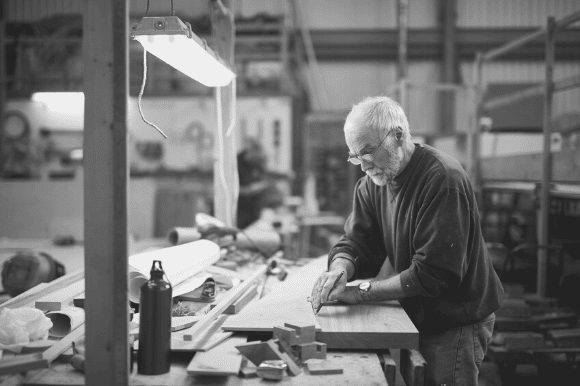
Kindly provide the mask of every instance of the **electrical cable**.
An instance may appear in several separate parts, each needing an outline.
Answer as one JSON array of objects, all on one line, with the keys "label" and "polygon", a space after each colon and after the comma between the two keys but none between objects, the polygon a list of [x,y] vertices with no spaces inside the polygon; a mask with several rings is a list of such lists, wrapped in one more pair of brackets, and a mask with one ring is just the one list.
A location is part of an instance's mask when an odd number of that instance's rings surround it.
[{"label": "electrical cable", "polygon": [[143,79],[142,83],[138,97],[138,109],[142,119],[145,123],[153,127],[167,140],[167,135],[157,126],[149,121],[144,117],[141,105],[141,102],[146,82],[147,76],[147,51],[143,48]]},{"label": "electrical cable", "polygon": [[231,211],[230,193],[223,165],[224,163],[224,148],[223,125],[222,105],[221,96],[221,87],[217,87],[216,90],[217,123],[218,143],[218,157],[220,161],[219,163],[219,173],[220,181],[224,190],[225,197],[226,213],[226,224],[233,224],[233,221]]}]

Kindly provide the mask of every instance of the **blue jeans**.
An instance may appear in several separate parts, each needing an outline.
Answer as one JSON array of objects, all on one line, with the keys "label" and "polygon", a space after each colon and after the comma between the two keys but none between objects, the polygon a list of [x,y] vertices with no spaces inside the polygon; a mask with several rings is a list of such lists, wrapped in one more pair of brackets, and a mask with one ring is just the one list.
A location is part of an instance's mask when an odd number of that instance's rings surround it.
[{"label": "blue jeans", "polygon": [[487,351],[488,345],[491,339],[496,315],[492,314],[479,323],[452,329],[436,334],[426,336],[420,335],[420,351],[426,362],[426,385],[431,386],[445,385],[450,386],[469,386],[478,384],[478,378],[479,368]]}]

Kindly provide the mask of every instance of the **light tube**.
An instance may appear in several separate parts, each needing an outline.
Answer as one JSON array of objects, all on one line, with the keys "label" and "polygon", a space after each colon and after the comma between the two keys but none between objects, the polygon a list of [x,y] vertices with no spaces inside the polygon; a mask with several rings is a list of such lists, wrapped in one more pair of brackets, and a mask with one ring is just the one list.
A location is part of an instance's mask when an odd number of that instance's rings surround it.
[{"label": "light tube", "polygon": [[144,17],[132,30],[132,37],[141,43],[144,49],[191,78],[209,87],[222,87],[228,85],[235,75],[213,50],[192,32],[189,24],[185,24],[175,16],[168,17]]}]

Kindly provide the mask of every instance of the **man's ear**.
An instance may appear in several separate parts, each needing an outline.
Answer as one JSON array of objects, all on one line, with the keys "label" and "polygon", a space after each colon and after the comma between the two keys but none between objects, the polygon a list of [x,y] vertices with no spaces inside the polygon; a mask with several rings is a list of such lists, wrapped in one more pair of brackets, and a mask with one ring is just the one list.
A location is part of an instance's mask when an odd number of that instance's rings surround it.
[{"label": "man's ear", "polygon": [[403,133],[402,129],[400,127],[396,127],[398,128],[395,128],[395,134],[397,141],[401,141]]}]

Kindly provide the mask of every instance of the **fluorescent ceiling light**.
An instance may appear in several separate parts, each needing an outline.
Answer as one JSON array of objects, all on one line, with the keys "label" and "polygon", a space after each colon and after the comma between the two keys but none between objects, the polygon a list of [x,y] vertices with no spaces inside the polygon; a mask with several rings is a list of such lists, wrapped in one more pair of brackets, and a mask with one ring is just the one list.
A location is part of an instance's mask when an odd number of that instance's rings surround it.
[{"label": "fluorescent ceiling light", "polygon": [[50,111],[61,112],[67,112],[84,111],[84,92],[36,92],[31,95],[31,100],[45,104]]},{"label": "fluorescent ceiling light", "polygon": [[165,17],[145,17],[137,24],[132,27],[132,38],[139,41],[146,50],[193,79],[209,87],[220,87],[228,85],[235,75],[214,51],[201,39],[196,36],[192,31],[189,23],[185,24],[176,16],[167,16]]}]

